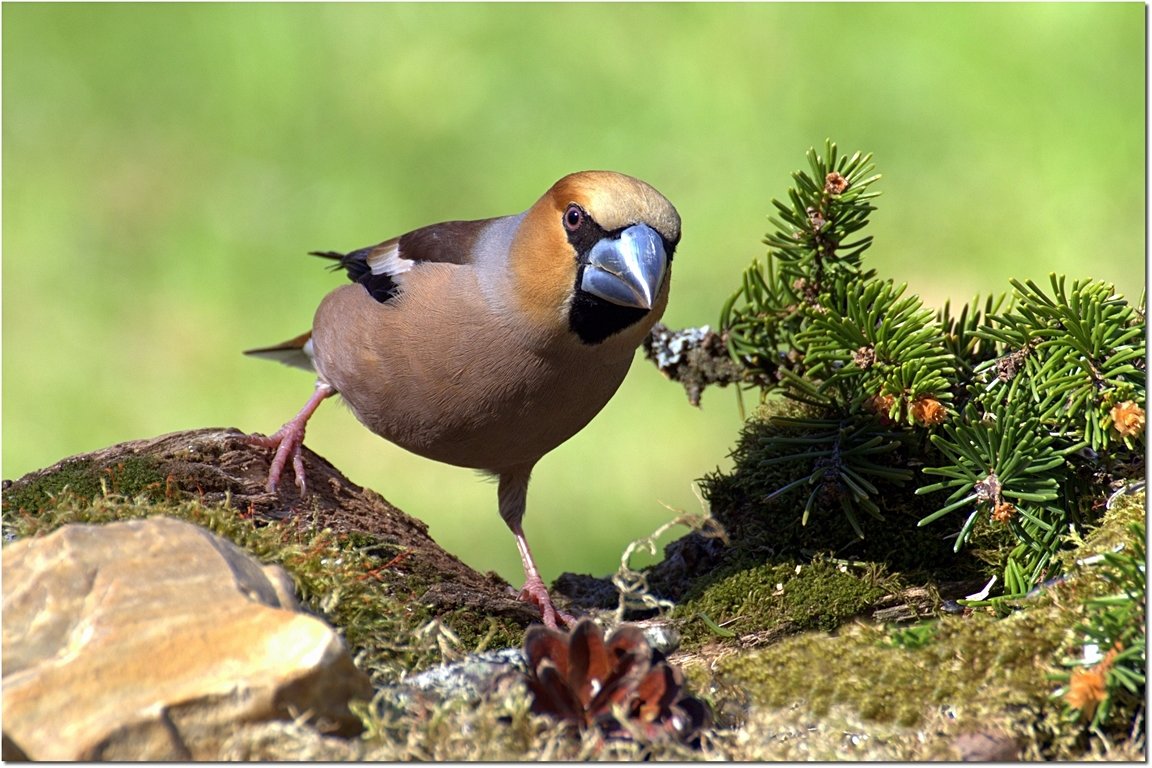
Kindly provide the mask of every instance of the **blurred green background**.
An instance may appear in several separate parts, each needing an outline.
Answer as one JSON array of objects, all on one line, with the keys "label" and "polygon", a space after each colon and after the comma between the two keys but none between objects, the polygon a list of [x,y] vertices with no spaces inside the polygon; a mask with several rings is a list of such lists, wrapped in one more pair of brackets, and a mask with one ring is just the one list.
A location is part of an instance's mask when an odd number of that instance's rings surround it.
[{"label": "blurred green background", "polygon": [[[3,5],[3,478],[13,478],[67,456],[121,441],[207,425],[270,433],[296,412],[312,389],[307,374],[240,356],[240,350],[286,339],[308,328],[316,303],[341,280],[304,253],[312,249],[353,249],[435,221],[493,216],[525,210],[560,175],[589,167],[619,170],[648,180],[676,204],[685,223],[666,320],[673,327],[713,322],[748,262],[762,254],[771,197],[782,197],[807,148],[832,137],[846,151],[872,151],[883,175],[870,264],[936,304],[1007,289],[1009,276],[1044,280],[1050,270],[1105,279],[1135,301],[1145,275],[1145,7],[1141,4],[454,5],[260,4]],[[547,580],[566,570],[608,573],[629,541],[650,532],[679,509],[699,511],[691,483],[726,461],[740,424],[732,391],[709,391],[697,411],[647,363],[637,362],[620,393],[590,426],[537,465],[525,527]],[[410,456],[363,429],[342,405],[322,407],[309,429],[308,444],[350,475],[428,523],[435,538],[475,568],[496,570],[517,585],[522,579],[513,540],[496,513],[495,487],[471,472]]]}]

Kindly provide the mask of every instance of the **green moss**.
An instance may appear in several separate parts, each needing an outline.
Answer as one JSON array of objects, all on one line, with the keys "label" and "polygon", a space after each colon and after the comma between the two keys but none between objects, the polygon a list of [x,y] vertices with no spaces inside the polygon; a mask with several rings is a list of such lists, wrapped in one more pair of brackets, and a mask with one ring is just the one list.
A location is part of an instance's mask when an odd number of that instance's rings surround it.
[{"label": "green moss", "polygon": [[[851,711],[865,722],[912,729],[934,728],[945,711],[950,732],[1003,730],[1019,737],[1024,756],[1031,759],[1079,759],[1111,749],[1107,745],[1132,741],[1142,751],[1141,696],[1120,700],[1102,729],[1090,729],[1086,719],[1070,717],[1059,692],[1067,658],[1079,658],[1086,640],[1084,625],[1091,601],[1116,591],[1099,565],[1072,565],[1102,551],[1110,551],[1133,533],[1132,523],[1143,520],[1143,495],[1117,505],[1105,515],[1101,525],[1068,553],[1068,578],[1014,604],[1004,619],[988,608],[960,616],[949,615],[902,630],[859,621],[841,627],[835,634],[813,631],[786,636],[765,647],[720,656],[709,668],[715,670],[712,689],[723,692],[714,704],[723,709],[723,697],[737,691],[756,709],[822,719],[839,710]],[[734,590],[747,582],[736,579],[722,582],[734,589],[705,595],[697,605],[720,611],[741,610]],[[786,620],[784,595],[775,595],[776,620]],[[783,575],[784,566],[765,566],[761,575],[766,578]],[[783,586],[802,596],[805,580],[798,579]],[[814,566],[811,572],[831,581],[837,576]],[[845,606],[851,605],[852,590],[841,584],[848,596]]]},{"label": "green moss", "polygon": [[837,704],[850,706],[865,719],[914,726],[933,709],[946,707],[975,728],[989,715],[989,708],[1008,718],[1029,709],[1032,719],[1050,707],[1048,666],[1067,628],[1053,623],[1049,615],[1028,612],[1000,620],[982,614],[966,618],[944,617],[935,641],[914,650],[884,646],[879,629],[858,623],[835,636],[811,632],[787,639],[768,648],[730,657],[721,663],[719,675],[739,679],[756,703],[778,709],[801,704],[819,716]]},{"label": "green moss", "polygon": [[847,568],[826,560],[818,560],[807,566],[802,566],[799,573],[784,585],[784,600],[788,618],[804,628],[831,630],[847,619],[860,613],[889,591],[874,580]]},{"label": "green moss", "polygon": [[741,634],[760,632],[790,632],[807,629],[831,630],[847,619],[856,615],[897,587],[897,582],[885,576],[882,569],[852,567],[821,556],[805,564],[788,561],[742,569],[733,569],[690,594],[675,610],[673,616],[687,620],[683,639],[689,645],[710,639],[713,630],[698,616],[702,614],[714,623]]},{"label": "green moss", "polygon": [[132,497],[143,494],[152,499],[163,499],[167,490],[164,475],[158,462],[146,457],[128,457],[114,464],[106,465],[84,458],[62,462],[57,471],[34,479],[14,491],[4,491],[3,510],[34,512],[54,506],[58,497],[69,493],[82,500],[93,499],[106,491]]}]

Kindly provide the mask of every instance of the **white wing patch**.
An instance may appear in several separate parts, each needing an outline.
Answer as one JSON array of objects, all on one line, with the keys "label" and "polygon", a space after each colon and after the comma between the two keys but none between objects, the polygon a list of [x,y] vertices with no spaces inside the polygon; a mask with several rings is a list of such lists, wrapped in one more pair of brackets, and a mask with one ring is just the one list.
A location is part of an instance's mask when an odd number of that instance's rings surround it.
[{"label": "white wing patch", "polygon": [[374,275],[397,275],[411,270],[415,263],[413,260],[404,258],[400,255],[399,238],[377,246],[365,261]]}]

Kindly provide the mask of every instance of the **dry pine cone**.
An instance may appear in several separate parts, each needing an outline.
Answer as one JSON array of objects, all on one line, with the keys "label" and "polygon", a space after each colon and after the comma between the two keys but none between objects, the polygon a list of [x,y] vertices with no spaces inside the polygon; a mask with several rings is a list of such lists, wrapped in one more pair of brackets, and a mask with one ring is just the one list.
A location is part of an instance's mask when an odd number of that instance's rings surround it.
[{"label": "dry pine cone", "polygon": [[569,633],[537,625],[530,627],[525,636],[525,650],[529,666],[528,685],[534,697],[533,712],[550,715],[584,729],[596,726],[609,738],[627,738],[637,730],[651,741],[668,736],[689,744],[712,720],[706,704],[684,692],[682,673],[649,645],[640,629],[633,625],[622,624],[605,640],[601,630],[592,620],[584,619]]}]

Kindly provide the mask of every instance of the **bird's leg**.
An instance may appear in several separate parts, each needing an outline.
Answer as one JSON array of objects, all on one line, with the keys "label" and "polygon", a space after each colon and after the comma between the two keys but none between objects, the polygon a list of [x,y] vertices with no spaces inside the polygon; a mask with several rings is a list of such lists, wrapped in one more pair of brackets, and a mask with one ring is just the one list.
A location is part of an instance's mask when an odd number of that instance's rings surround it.
[{"label": "bird's leg", "polygon": [[542,615],[543,623],[550,628],[557,628],[557,618],[569,627],[576,623],[576,619],[572,616],[559,610],[553,605],[547,588],[537,570],[532,557],[525,537],[519,524],[512,528],[526,575],[526,581],[519,594],[520,598],[539,607]]},{"label": "bird's leg", "polygon": [[270,492],[275,492],[281,475],[290,457],[297,487],[302,495],[306,492],[306,487],[302,453],[302,446],[307,422],[323,400],[336,393],[335,389],[323,381],[318,381],[314,392],[300,412],[271,436],[252,435],[248,438],[254,443],[266,447],[277,448],[271,464],[266,488]]},{"label": "bird's leg", "polygon": [[514,535],[527,580],[519,594],[519,598],[537,606],[541,611],[543,623],[550,628],[558,628],[557,619],[569,627],[577,623],[574,617],[556,609],[552,602],[548,591],[535,565],[521,525],[526,505],[527,486],[531,470],[531,465],[511,471],[500,473],[498,494],[500,513]]}]

